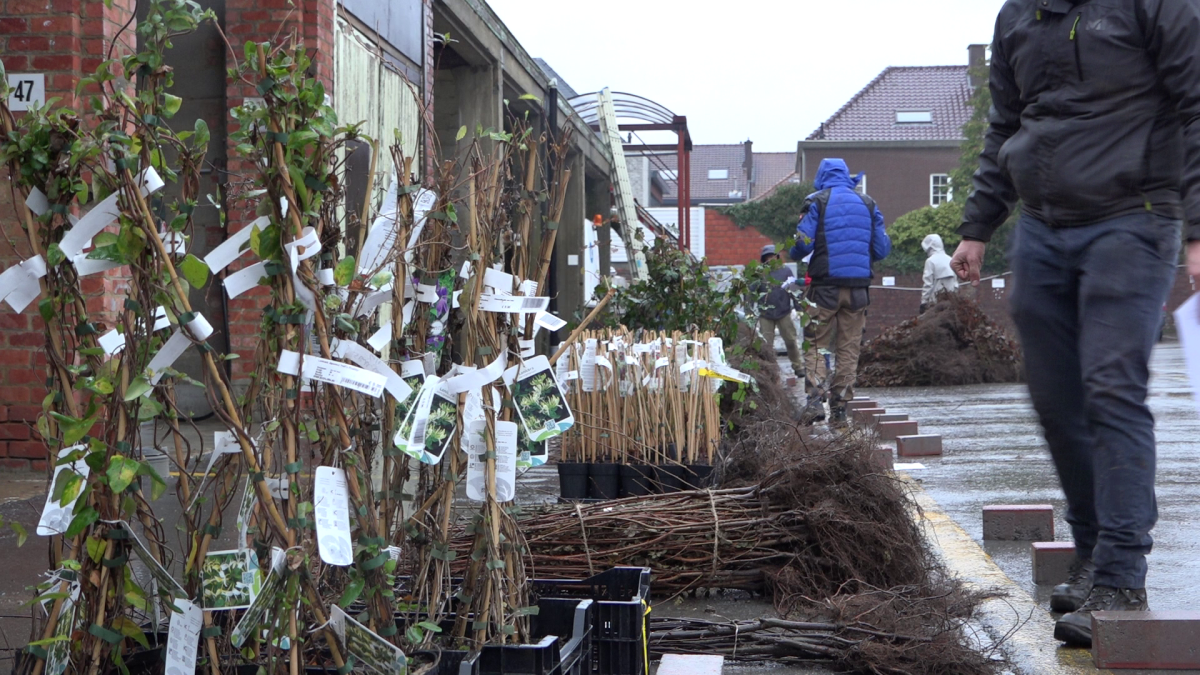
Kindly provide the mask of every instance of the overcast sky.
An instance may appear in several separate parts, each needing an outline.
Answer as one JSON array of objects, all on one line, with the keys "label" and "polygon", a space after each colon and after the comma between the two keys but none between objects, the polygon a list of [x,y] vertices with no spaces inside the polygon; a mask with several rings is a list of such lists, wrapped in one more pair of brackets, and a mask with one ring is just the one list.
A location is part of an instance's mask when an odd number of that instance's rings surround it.
[{"label": "overcast sky", "polygon": [[991,42],[995,17],[1005,0],[736,0],[729,2],[700,0],[487,0],[531,56],[544,58],[578,92],[592,92],[607,86],[653,99],[679,115],[686,115],[694,142],[704,144],[754,142],[756,151],[794,151],[796,146],[887,66],[966,64],[968,44]]}]

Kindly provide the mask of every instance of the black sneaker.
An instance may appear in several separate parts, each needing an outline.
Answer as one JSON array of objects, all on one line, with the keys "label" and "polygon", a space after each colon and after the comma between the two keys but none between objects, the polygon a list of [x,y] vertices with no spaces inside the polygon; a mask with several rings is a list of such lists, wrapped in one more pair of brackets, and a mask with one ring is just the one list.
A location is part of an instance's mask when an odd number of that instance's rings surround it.
[{"label": "black sneaker", "polygon": [[1092,643],[1092,613],[1099,611],[1149,611],[1146,589],[1120,589],[1104,586],[1095,586],[1080,609],[1065,615],[1058,620],[1055,626],[1054,638],[1070,645],[1090,648]]},{"label": "black sneaker", "polygon": [[1054,587],[1051,594],[1050,605],[1052,611],[1060,613],[1074,612],[1080,608],[1087,599],[1093,587],[1093,580],[1095,567],[1091,560],[1076,558],[1075,562],[1071,565],[1067,582]]},{"label": "black sneaker", "polygon": [[831,404],[830,409],[830,426],[839,428],[847,426],[847,411],[844,403],[842,404]]}]

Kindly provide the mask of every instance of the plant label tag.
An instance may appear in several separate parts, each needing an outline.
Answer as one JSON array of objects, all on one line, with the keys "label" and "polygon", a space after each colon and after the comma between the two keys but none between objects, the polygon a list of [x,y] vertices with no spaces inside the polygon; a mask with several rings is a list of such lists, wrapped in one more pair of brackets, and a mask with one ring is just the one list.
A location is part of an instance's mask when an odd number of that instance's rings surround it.
[{"label": "plant label tag", "polygon": [[230,236],[206,255],[203,260],[214,275],[221,272],[240,256],[244,251],[248,250],[253,231],[257,228],[260,232],[269,226],[271,219],[267,216],[261,216]]},{"label": "plant label tag", "polygon": [[261,590],[262,576],[254,550],[249,549],[208,552],[201,569],[202,591],[202,605],[205,610],[211,611],[241,609],[247,609]]},{"label": "plant label tag", "polygon": [[887,287],[893,287],[896,285],[896,281],[895,277],[882,277],[882,286]]},{"label": "plant label tag", "polygon": [[497,313],[537,314],[545,311],[549,304],[549,298],[544,297],[505,296],[489,294],[481,294],[479,310]]},{"label": "plant label tag", "polygon": [[380,636],[347,615],[340,607],[333,605],[331,608],[329,626],[337,636],[346,652],[357,660],[356,670],[363,670],[374,675],[407,675],[407,659],[403,652]]},{"label": "plant label tag", "polygon": [[[304,356],[303,361],[303,378],[350,389],[374,397],[381,396],[387,383],[387,377],[361,368],[314,356]],[[282,350],[277,368],[279,372],[295,376],[300,374],[300,354],[287,350]]]},{"label": "plant label tag", "polygon": [[466,480],[466,494],[469,499],[479,502],[485,501],[487,495],[486,484],[486,462],[484,458],[486,451],[486,433],[487,425],[485,419],[477,419],[469,422],[466,429],[465,448],[468,460]]},{"label": "plant label tag", "polygon": [[997,278],[992,280],[992,289],[1002,289],[1006,288],[1006,279],[1002,278]]},{"label": "plant label tag", "polygon": [[531,441],[541,442],[562,434],[574,426],[574,418],[556,379],[546,356],[540,355],[510,370],[512,376],[506,375],[505,381],[510,382],[509,387],[520,418]]},{"label": "plant label tag", "polygon": [[166,675],[194,675],[197,659],[197,652],[200,634],[203,623],[203,609],[185,599],[176,599],[174,603],[182,612],[171,612],[166,650],[166,662],[165,671]]},{"label": "plant label tag", "polygon": [[134,552],[146,567],[151,575],[157,583],[160,591],[164,590],[176,598],[188,598],[189,596],[183,587],[157,560],[149,549],[129,524],[123,521],[116,522],[127,532]]},{"label": "plant label tag", "polygon": [[[178,328],[170,339],[162,346],[147,366],[147,370],[150,374],[150,383],[156,386],[164,374],[164,369],[168,368],[174,364],[183,353],[192,343],[183,328]],[[196,318],[187,324],[187,328],[196,340],[203,341],[213,334],[212,325],[201,315],[197,313]]]},{"label": "plant label tag", "polygon": [[596,368],[598,343],[596,339],[588,339],[585,344],[584,351],[580,367],[580,372],[582,383],[582,390],[585,392],[594,392],[596,389]]},{"label": "plant label tag", "polygon": [[[284,590],[286,553],[281,549],[273,548],[271,554],[271,563],[269,571],[260,591],[241,618],[230,635],[230,641],[239,650],[254,631],[265,623],[268,614],[276,605],[278,595]],[[286,613],[281,613],[277,620],[286,625]],[[295,607],[284,607],[285,611],[294,611]]]},{"label": "plant label tag", "polygon": [[348,566],[353,563],[353,547],[350,532],[349,512],[350,508],[345,472],[338,468],[323,466],[317,468],[314,483],[313,503],[318,545],[321,559],[329,565]]},{"label": "plant label tag", "polygon": [[331,350],[331,355],[337,358],[343,358],[351,361],[362,368],[385,378],[385,389],[398,401],[406,400],[412,393],[411,387],[395,372],[384,362],[359,344],[345,340],[337,340]]},{"label": "plant label tag", "polygon": [[[60,535],[66,532],[73,517],[74,508],[90,474],[90,469],[82,455],[75,461],[68,463],[61,463],[63,459],[77,451],[86,456],[87,445],[76,445],[62,449],[58,454],[59,463],[55,468],[50,490],[47,494],[44,508],[36,529],[36,534],[40,536],[49,536]],[[60,497],[70,497],[64,504],[55,500],[54,496],[65,488],[70,489]]]},{"label": "plant label tag", "polygon": [[223,284],[229,298],[233,299],[258,286],[263,279],[268,276],[265,262],[258,262],[225,277]]},{"label": "plant label tag", "polygon": [[542,327],[552,332],[556,332],[567,325],[567,322],[556,316],[547,312],[539,312],[535,317],[534,321],[535,325]]}]

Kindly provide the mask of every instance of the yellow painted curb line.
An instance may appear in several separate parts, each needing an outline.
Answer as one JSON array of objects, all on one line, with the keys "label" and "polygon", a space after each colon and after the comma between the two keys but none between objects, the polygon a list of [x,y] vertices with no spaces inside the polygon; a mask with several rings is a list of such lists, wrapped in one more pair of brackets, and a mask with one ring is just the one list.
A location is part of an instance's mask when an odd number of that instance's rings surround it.
[{"label": "yellow painted curb line", "polygon": [[939,507],[918,483],[906,475],[900,474],[923,513],[920,525],[928,541],[951,574],[965,583],[969,589],[983,591],[999,591],[1004,597],[986,599],[978,608],[978,616],[993,641],[1007,636],[1001,648],[1017,672],[1029,675],[1050,675],[1101,674],[1112,675],[1112,671],[1094,668],[1090,650],[1062,648],[1053,637],[1054,620],[1047,608],[1040,605],[1022,588],[1010,579],[974,539]]}]

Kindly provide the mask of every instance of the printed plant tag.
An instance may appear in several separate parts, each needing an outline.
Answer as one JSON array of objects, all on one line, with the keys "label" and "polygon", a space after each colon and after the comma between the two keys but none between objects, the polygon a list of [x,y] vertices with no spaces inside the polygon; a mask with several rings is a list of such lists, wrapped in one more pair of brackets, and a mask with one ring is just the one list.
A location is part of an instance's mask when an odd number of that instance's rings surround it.
[{"label": "printed plant tag", "polygon": [[257,500],[257,492],[253,482],[247,478],[239,506],[236,522],[236,526],[238,530],[240,537],[238,541],[239,548],[245,548],[246,542],[251,515]]},{"label": "printed plant tag", "polygon": [[[44,675],[64,675],[70,663],[70,647],[75,624],[76,612],[80,591],[79,584],[75,582],[68,582],[67,596],[63,600],[52,637],[55,641],[45,646],[46,656]],[[49,615],[56,599],[48,596],[60,592],[61,584],[56,583],[38,600],[44,611]]]},{"label": "printed plant tag", "polygon": [[353,563],[353,544],[351,538],[349,516],[350,506],[344,469],[322,466],[316,469],[313,498],[317,540],[321,559],[329,565],[348,566]]},{"label": "printed plant tag", "polygon": [[188,598],[189,596],[182,586],[155,558],[149,549],[129,524],[123,521],[116,521],[128,534],[131,545],[135,554],[147,568],[149,572],[157,583],[160,592],[165,591],[176,598]]},{"label": "printed plant tag", "polygon": [[511,370],[512,378],[506,377],[519,415],[529,437],[534,442],[541,442],[562,434],[574,425],[574,419],[556,379],[546,356],[540,355]]},{"label": "printed plant tag", "polygon": [[329,626],[337,636],[346,652],[356,659],[356,670],[360,669],[376,675],[407,675],[407,659],[402,651],[346,614],[340,607],[335,605],[331,607]]},{"label": "printed plant tag", "polygon": [[468,461],[466,480],[466,493],[468,498],[478,502],[486,500],[486,462],[484,458],[486,451],[486,419],[477,419],[468,423],[466,427],[466,436],[464,443]]},{"label": "printed plant tag", "polygon": [[[50,491],[47,494],[45,505],[35,533],[40,536],[53,536],[65,533],[73,517],[73,510],[90,474],[90,468],[82,456],[73,462],[56,465]],[[75,445],[61,450],[58,455],[60,461],[77,451],[86,452],[86,445]],[[54,500],[54,496],[69,485],[69,492],[60,496],[69,498],[64,504]]]},{"label": "printed plant tag", "polygon": [[598,343],[596,339],[588,339],[585,344],[583,355],[580,364],[580,374],[582,382],[582,390],[585,392],[592,392],[596,391],[596,379],[597,375],[596,368]]},{"label": "printed plant tag", "polygon": [[[516,456],[518,425],[512,422],[499,421],[495,422],[496,485],[496,499],[501,502],[511,501],[515,495],[516,465]],[[471,437],[470,448],[468,452],[467,496],[474,501],[484,501],[487,496],[486,471],[486,421],[475,421],[467,429]]]},{"label": "printed plant tag", "polygon": [[[306,355],[303,359],[303,378],[314,380],[354,390],[373,397],[381,396],[387,383],[387,377],[361,368],[319,357]],[[288,350],[282,350],[277,368],[279,372],[292,375],[300,375],[301,359],[299,353]]]},{"label": "printed plant tag", "polygon": [[479,310],[497,313],[540,313],[545,311],[549,305],[549,297],[543,297],[507,296],[488,294],[481,294]]},{"label": "printed plant tag", "polygon": [[200,632],[203,625],[203,610],[198,606],[185,599],[176,599],[173,604],[183,611],[171,613],[166,651],[165,675],[194,675],[196,665]]},{"label": "printed plant tag", "polygon": [[[230,640],[233,646],[240,649],[248,638],[253,634],[256,629],[265,624],[266,615],[276,604],[278,596],[283,590],[286,580],[284,573],[286,557],[285,552],[278,548],[273,548],[271,554],[271,566],[261,589],[230,635]],[[280,620],[286,618],[281,613]]]},{"label": "printed plant tag", "polygon": [[548,458],[548,443],[544,441],[540,442],[531,441],[523,425],[518,429],[518,450],[517,467],[523,469],[544,465]]},{"label": "printed plant tag", "polygon": [[202,592],[202,605],[205,610],[214,611],[248,608],[261,590],[262,578],[255,552],[250,549],[209,552],[201,568]]}]

